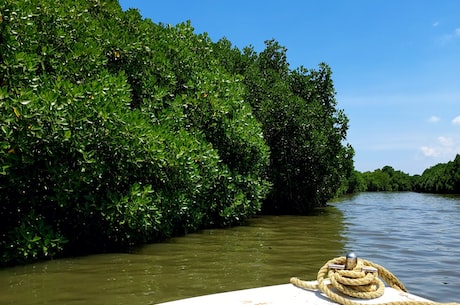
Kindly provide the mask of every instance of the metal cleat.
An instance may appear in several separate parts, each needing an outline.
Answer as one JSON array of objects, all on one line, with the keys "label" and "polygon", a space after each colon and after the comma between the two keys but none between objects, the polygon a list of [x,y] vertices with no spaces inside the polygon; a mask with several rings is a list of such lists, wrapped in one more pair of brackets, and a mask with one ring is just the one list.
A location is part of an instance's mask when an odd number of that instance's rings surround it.
[{"label": "metal cleat", "polygon": [[345,269],[345,265],[337,264],[330,264],[328,265],[329,269],[331,269],[336,271],[339,270],[343,270]]},{"label": "metal cleat", "polygon": [[362,272],[369,273],[377,273],[378,271],[378,269],[373,267],[365,266],[367,267],[363,267],[362,269]]}]

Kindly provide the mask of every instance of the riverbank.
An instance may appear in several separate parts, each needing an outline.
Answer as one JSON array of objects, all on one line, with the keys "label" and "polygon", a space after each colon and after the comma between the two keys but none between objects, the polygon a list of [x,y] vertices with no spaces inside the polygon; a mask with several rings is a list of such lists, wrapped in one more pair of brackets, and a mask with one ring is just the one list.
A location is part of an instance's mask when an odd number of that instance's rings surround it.
[{"label": "riverbank", "polygon": [[164,243],[147,245],[130,254],[115,253],[57,260],[0,270],[1,304],[42,304],[59,305],[64,303],[93,305],[106,303],[115,304],[149,304],[219,292],[288,283],[290,277],[295,276],[305,279],[314,279],[319,268],[329,259],[352,251],[389,269],[404,283],[411,293],[440,302],[456,301],[460,281],[460,271],[452,267],[460,255],[460,197],[408,193],[363,193],[347,197],[333,202],[320,213],[312,216],[266,216],[250,219],[247,225],[226,229],[205,230],[171,239]]}]

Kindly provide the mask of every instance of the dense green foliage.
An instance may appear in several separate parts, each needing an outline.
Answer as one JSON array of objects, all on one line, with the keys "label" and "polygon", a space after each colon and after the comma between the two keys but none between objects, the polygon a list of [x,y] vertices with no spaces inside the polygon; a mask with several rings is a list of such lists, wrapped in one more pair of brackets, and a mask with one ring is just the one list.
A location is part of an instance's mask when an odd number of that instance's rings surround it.
[{"label": "dense green foliage", "polygon": [[411,176],[408,174],[395,170],[391,166],[386,166],[381,169],[377,169],[372,172],[366,172],[362,173],[355,171],[349,178],[348,192],[375,191],[412,191],[433,193],[456,194],[460,194],[460,155],[457,155],[454,160],[446,163],[440,163],[425,170],[422,175],[417,175]]},{"label": "dense green foliage", "polygon": [[408,174],[398,170],[394,170],[391,166],[386,166],[381,169],[377,169],[372,172],[365,172],[361,174],[361,179],[364,183],[358,187],[358,190],[365,191],[408,191],[412,190],[413,185],[413,181],[412,177]]},{"label": "dense green foliage", "polygon": [[289,65],[286,59],[286,49],[273,40],[267,41],[265,50],[258,55],[250,48],[246,48],[243,54],[231,49],[230,43],[222,39],[217,45],[221,60],[229,70],[243,75],[246,88],[245,98],[251,105],[255,115],[262,124],[264,133],[271,155],[268,176],[274,187],[263,206],[264,211],[270,213],[308,213],[312,208],[323,205],[330,199],[335,196],[353,170],[353,148],[343,145],[348,127],[348,120],[342,111],[336,109],[335,93],[330,68],[324,63],[320,64],[318,70],[308,70],[302,67],[293,71],[289,70]]},{"label": "dense green foliage", "polygon": [[322,205],[337,193],[352,170],[353,148],[342,145],[347,129],[347,118],[336,106],[330,68],[322,63],[317,70],[289,70],[284,49],[273,41],[267,42],[266,50],[257,55],[250,47],[240,51],[224,39],[214,44],[206,34],[196,35],[189,23],[167,26],[142,19],[137,10],[123,12],[116,1],[89,0],[56,2],[48,0],[6,0],[0,7],[0,251],[0,264],[31,261],[61,254],[101,251],[123,248],[206,227],[237,224],[260,211],[263,203],[266,211],[304,213],[315,206]]},{"label": "dense green foliage", "polygon": [[414,190],[416,191],[423,192],[451,194],[460,194],[460,156],[458,153],[454,160],[446,163],[441,163],[429,168],[425,170],[421,176],[416,177],[414,185]]},{"label": "dense green foliage", "polygon": [[27,260],[54,255],[61,250],[67,240],[66,249],[98,249],[150,241],[175,233],[213,225],[230,225],[256,213],[269,188],[264,172],[268,163],[268,148],[263,140],[261,127],[252,114],[249,105],[243,101],[244,88],[239,77],[224,72],[212,57],[212,43],[205,35],[195,35],[188,23],[171,28],[143,21],[137,11],[122,12],[116,2],[86,1],[66,1],[58,6],[52,1],[9,1],[2,7],[1,40],[2,54],[1,63],[1,190],[2,242],[0,246],[4,262],[17,256]]}]

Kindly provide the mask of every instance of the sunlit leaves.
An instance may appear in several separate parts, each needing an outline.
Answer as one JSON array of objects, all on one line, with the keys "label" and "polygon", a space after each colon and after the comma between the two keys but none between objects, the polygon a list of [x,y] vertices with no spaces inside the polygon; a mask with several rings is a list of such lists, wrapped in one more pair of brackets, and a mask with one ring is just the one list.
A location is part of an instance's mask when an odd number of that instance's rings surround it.
[{"label": "sunlit leaves", "polygon": [[[262,129],[244,98],[244,86],[240,76],[224,71],[214,55],[213,43],[206,34],[196,35],[189,22],[173,26],[156,25],[149,20],[143,20],[136,10],[122,11],[115,1],[65,1],[57,5],[50,0],[8,1],[1,10],[0,105],[0,166],[1,228],[10,240],[0,241],[0,251],[13,244],[18,246],[5,253],[2,262],[45,258],[63,251],[96,251],[128,246],[208,226],[223,226],[238,223],[258,212],[269,187],[264,175],[268,162],[268,149],[262,136]],[[50,234],[32,233],[19,241],[21,233],[29,228]],[[25,227],[17,227],[17,223],[25,223]],[[68,238],[66,245],[61,236]]]},{"label": "sunlit leaves", "polygon": [[[322,63],[317,70],[290,71],[285,49],[273,40],[267,42],[266,49],[258,55],[250,46],[240,51],[224,40],[214,44],[207,34],[196,34],[190,22],[168,26],[144,20],[136,9],[123,12],[115,1],[64,1],[57,5],[52,0],[8,1],[1,11],[0,54],[0,171],[1,227],[10,240],[0,242],[0,251],[15,243],[17,252],[8,251],[2,262],[49,257],[66,247],[67,251],[95,251],[127,247],[204,227],[235,225],[258,212],[272,184],[274,188],[268,203],[287,203],[284,211],[303,212],[314,206],[323,204],[337,189],[341,179],[350,168],[352,152],[340,143],[346,137],[347,119],[336,107],[330,69]],[[20,237],[28,226],[35,232],[43,230],[46,234],[33,233]],[[27,219],[25,228],[16,225]]]},{"label": "sunlit leaves", "polygon": [[[227,42],[221,41],[216,45],[216,49],[229,69],[236,69],[244,75],[245,99],[249,102],[256,117],[262,123],[264,138],[270,146],[270,166],[268,174],[273,185],[272,191],[264,204],[264,209],[268,212],[295,213],[306,213],[315,207],[323,205],[334,196],[345,178],[349,175],[353,167],[352,158],[352,149],[342,145],[348,127],[346,115],[336,108],[335,94],[330,69],[326,64],[319,64],[318,70],[308,70],[302,67],[291,72],[286,55],[286,49],[273,40],[266,41],[266,48],[258,55],[249,47],[238,57]],[[239,61],[247,62],[243,68],[234,63]]]}]

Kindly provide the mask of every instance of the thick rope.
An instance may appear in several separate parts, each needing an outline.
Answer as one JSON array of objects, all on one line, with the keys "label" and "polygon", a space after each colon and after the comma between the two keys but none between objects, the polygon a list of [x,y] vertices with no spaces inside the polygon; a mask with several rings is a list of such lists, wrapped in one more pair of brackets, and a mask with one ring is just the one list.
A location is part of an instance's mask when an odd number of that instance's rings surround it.
[{"label": "thick rope", "polygon": [[[384,281],[391,287],[401,291],[407,292],[407,290],[397,277],[383,267],[373,262],[362,259],[358,259],[356,266],[351,270],[337,270],[329,268],[332,265],[346,265],[346,257],[338,257],[327,262],[318,272],[317,281],[303,281],[295,277],[291,278],[290,282],[298,287],[310,290],[321,290],[330,300],[343,305],[364,305],[345,297],[342,295],[360,299],[372,299],[380,297],[384,294]],[[396,302],[385,302],[378,305],[434,305],[438,304],[449,305],[460,305],[460,303],[440,303],[425,301],[400,301]],[[363,267],[370,267],[375,268],[378,272],[366,272],[362,271]],[[330,284],[326,280],[329,279]]]}]

